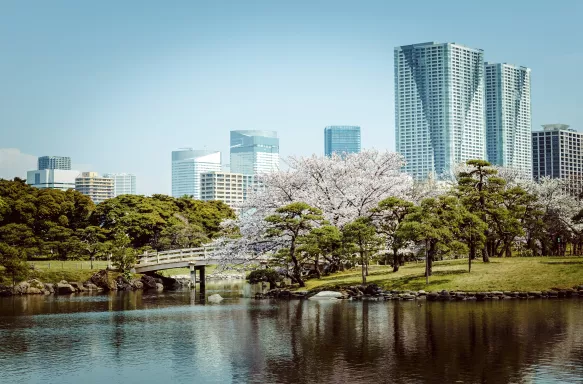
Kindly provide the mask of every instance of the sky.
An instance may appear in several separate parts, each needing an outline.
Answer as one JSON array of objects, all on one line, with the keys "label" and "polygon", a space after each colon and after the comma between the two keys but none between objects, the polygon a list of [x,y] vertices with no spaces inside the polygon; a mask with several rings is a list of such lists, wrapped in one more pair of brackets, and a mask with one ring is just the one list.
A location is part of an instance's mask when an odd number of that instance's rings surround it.
[{"label": "sky", "polygon": [[187,147],[221,150],[224,164],[229,163],[229,131],[240,129],[277,130],[280,136],[280,156],[324,154],[323,129],[329,125],[361,125],[363,148],[394,150],[394,46],[430,41],[455,42],[484,50],[485,61],[510,63],[532,68],[532,127],[537,130],[542,124],[563,123],[583,132],[583,43],[579,20],[583,14],[582,0],[528,1],[342,1],[295,0],[171,1],[129,0],[119,1],[7,0],[0,3],[0,178],[26,177],[26,170],[36,168],[36,156],[49,155],[71,156],[74,170],[135,173],[140,194],[171,193],[171,150]]}]

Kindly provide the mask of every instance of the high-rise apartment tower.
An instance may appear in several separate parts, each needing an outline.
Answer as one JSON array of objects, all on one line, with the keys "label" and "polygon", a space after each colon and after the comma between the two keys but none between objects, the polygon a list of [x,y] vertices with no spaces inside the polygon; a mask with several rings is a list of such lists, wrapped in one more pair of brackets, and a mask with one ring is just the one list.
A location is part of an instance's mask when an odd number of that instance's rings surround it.
[{"label": "high-rise apartment tower", "polygon": [[568,124],[549,124],[543,126],[543,131],[532,131],[533,178],[537,181],[544,177],[548,177],[562,179],[565,181],[564,189],[570,193],[577,196],[583,191],[583,133],[570,129]]},{"label": "high-rise apartment tower", "polygon": [[486,159],[484,104],[484,58],[483,51],[454,43],[439,43],[429,42],[418,44],[395,47],[395,89],[396,149],[406,160],[405,171],[418,179],[426,178],[431,174],[440,178],[451,178],[456,165],[471,159]]},{"label": "high-rise apartment tower", "polygon": [[90,197],[95,204],[98,204],[106,200],[114,197],[114,180],[111,178],[101,177],[97,172],[82,172],[75,180],[75,189],[80,192]]},{"label": "high-rise apartment tower", "polygon": [[487,158],[490,163],[520,171],[524,178],[532,178],[532,171],[531,103],[530,90],[531,71],[529,68],[497,63],[485,63],[486,93]]}]

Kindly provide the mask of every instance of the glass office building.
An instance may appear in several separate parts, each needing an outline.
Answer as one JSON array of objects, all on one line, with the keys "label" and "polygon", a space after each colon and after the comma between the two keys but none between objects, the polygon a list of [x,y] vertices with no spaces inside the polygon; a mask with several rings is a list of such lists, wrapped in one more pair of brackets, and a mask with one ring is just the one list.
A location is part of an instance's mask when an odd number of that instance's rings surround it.
[{"label": "glass office building", "polygon": [[196,199],[201,199],[200,189],[201,181],[201,174],[212,171],[221,171],[221,153],[217,151],[205,150],[194,150],[190,148],[172,151],[172,197],[191,196]]},{"label": "glass office building", "polygon": [[330,156],[334,153],[340,154],[359,153],[361,150],[361,134],[359,126],[327,126],[324,130],[325,155]]},{"label": "glass office building", "polygon": [[55,156],[43,156],[38,158],[38,170],[56,169],[61,170],[71,170],[71,157]]},{"label": "glass office building", "polygon": [[254,175],[262,173],[270,173],[279,170],[279,139],[276,131],[246,130],[230,131],[230,172],[246,175]]},{"label": "glass office building", "polygon": [[134,195],[136,194],[136,176],[132,174],[120,173],[109,173],[102,176],[113,179],[114,181],[114,197],[127,194]]},{"label": "glass office building", "polygon": [[456,165],[471,159],[486,159],[486,134],[484,112],[484,58],[483,51],[454,43],[439,43],[429,42],[396,47],[394,55],[396,148],[406,161],[404,170],[415,178],[424,179],[432,174],[438,178],[451,178]]},{"label": "glass office building", "polygon": [[520,171],[523,178],[532,178],[531,102],[530,91],[531,72],[529,68],[497,63],[486,63],[485,67],[486,87],[486,115],[487,137],[487,156],[490,163]]}]

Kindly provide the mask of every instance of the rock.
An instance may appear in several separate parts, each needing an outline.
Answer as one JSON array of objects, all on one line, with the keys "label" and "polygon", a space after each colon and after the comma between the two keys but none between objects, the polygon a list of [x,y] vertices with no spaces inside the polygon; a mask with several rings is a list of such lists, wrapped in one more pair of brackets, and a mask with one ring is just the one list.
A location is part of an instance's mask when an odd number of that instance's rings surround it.
[{"label": "rock", "polygon": [[435,301],[437,300],[439,296],[437,292],[431,292],[426,295],[428,301]]},{"label": "rock", "polygon": [[115,282],[117,286],[117,290],[122,291],[128,291],[132,289],[132,287],[130,283],[126,278],[122,276],[118,276],[115,280]]},{"label": "rock", "polygon": [[420,290],[417,292],[419,296],[426,295],[427,295],[427,292],[424,290]]},{"label": "rock", "polygon": [[54,284],[49,283],[45,283],[44,286],[44,290],[49,292],[51,294],[55,293]]},{"label": "rock", "polygon": [[225,300],[218,294],[212,294],[214,295],[210,295],[207,299],[209,303],[219,303],[223,300]]},{"label": "rock", "polygon": [[411,301],[409,300],[414,300],[415,298],[415,296],[410,294],[404,294],[400,295],[401,299],[404,300]]},{"label": "rock", "polygon": [[378,285],[374,284],[370,284],[366,286],[364,290],[364,294],[372,295],[376,295],[380,293],[382,291]]},{"label": "rock", "polygon": [[44,289],[44,285],[40,280],[36,279],[32,279],[28,281],[30,287],[36,288],[40,290]]},{"label": "rock", "polygon": [[540,298],[542,296],[542,292],[540,291],[529,291],[528,294],[529,297],[538,298]]},{"label": "rock", "polygon": [[96,285],[92,283],[88,282],[86,282],[82,285],[89,291],[95,291],[102,290],[102,288],[100,288]]},{"label": "rock", "polygon": [[143,288],[146,290],[151,289],[157,289],[157,284],[154,278],[150,276],[146,275],[143,275],[140,280],[143,284]]},{"label": "rock", "polygon": [[30,288],[30,284],[27,282],[23,281],[15,285],[13,291],[15,295],[21,294],[19,295],[26,294],[27,294],[28,289]]},{"label": "rock", "polygon": [[77,282],[71,282],[69,283],[74,289],[79,292],[87,291],[87,287],[86,289],[81,283]]},{"label": "rock", "polygon": [[26,292],[28,294],[43,294],[43,291],[41,289],[33,287],[29,287]]},{"label": "rock", "polygon": [[343,297],[342,293],[334,291],[320,291],[315,295],[310,298],[311,299],[334,299],[341,298]]},{"label": "rock", "polygon": [[488,297],[487,293],[483,292],[477,292],[475,296],[478,301],[482,301],[486,299]]},{"label": "rock", "polygon": [[499,296],[503,296],[505,294],[501,291],[493,291],[492,290],[491,295]]},{"label": "rock", "polygon": [[575,288],[575,289],[579,291],[583,291],[583,285],[580,285]]},{"label": "rock", "polygon": [[548,294],[549,298],[558,298],[559,294],[557,291],[549,291]]},{"label": "rock", "polygon": [[107,291],[113,291],[117,290],[117,285],[114,281],[109,279],[109,275],[107,270],[101,270],[97,272],[90,278],[90,282],[94,284],[98,287],[103,289]]},{"label": "rock", "polygon": [[159,283],[156,283],[156,290],[159,291],[163,291],[164,289],[164,288],[163,284]]},{"label": "rock", "polygon": [[76,292],[75,288],[73,288],[70,284],[66,284],[61,282],[56,284],[56,292],[59,294],[71,294]]},{"label": "rock", "polygon": [[141,280],[137,279],[135,279],[130,282],[130,283],[133,289],[136,290],[140,290],[144,288],[144,285]]},{"label": "rock", "polygon": [[558,297],[561,298],[567,297],[566,296],[566,291],[564,290],[560,290],[558,293]]},{"label": "rock", "polygon": [[[182,287],[176,279],[167,277],[156,273],[148,272],[148,275],[154,278],[156,283],[159,283],[163,285],[165,290],[174,290],[179,289]],[[144,282],[144,286],[146,285]]]},{"label": "rock", "polygon": [[575,292],[573,289],[566,289],[565,292],[565,296],[568,298],[574,297],[573,296]]}]

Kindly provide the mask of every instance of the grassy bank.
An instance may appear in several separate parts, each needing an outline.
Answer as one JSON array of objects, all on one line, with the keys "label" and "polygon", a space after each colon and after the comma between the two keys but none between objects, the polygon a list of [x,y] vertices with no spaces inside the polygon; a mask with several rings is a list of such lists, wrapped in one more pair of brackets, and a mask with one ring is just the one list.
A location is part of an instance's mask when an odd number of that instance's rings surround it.
[{"label": "grassy bank", "polygon": [[[91,269],[91,262],[87,261],[53,261],[33,261],[28,263],[33,267],[28,278],[29,279],[36,278],[43,282],[50,283],[56,283],[62,280],[81,282],[85,282],[96,272],[107,267],[107,261],[93,261],[93,269]],[[11,285],[12,281],[10,277],[3,274],[3,268],[0,266],[0,284]],[[114,279],[120,273],[111,272]]]},{"label": "grassy bank", "polygon": [[[536,257],[538,258],[509,258],[493,259],[489,264],[478,261],[473,262],[471,274],[467,269],[467,260],[448,260],[434,263],[433,274],[429,279],[429,284],[425,284],[424,263],[408,263],[400,269],[397,273],[393,273],[391,267],[377,266],[372,267],[366,283],[375,283],[386,289],[405,290],[418,290],[423,289],[427,291],[447,290],[476,291],[509,290],[515,291],[546,290],[553,288],[567,288],[583,284],[583,258]],[[308,280],[306,284],[308,289],[332,288],[358,284],[362,283],[360,268],[316,279]]]}]

